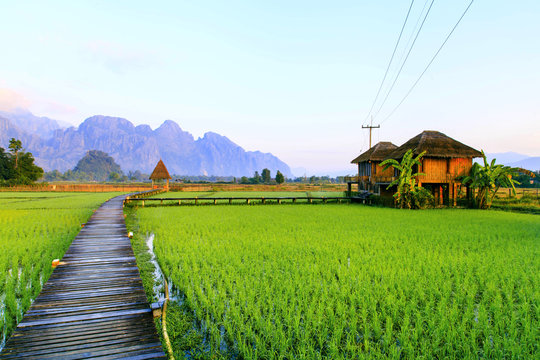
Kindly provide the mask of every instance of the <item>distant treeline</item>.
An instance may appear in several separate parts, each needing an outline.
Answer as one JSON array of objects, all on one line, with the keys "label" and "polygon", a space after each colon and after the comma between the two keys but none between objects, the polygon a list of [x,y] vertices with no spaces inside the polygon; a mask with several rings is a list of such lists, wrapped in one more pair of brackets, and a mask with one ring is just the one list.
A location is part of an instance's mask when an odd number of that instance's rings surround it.
[{"label": "distant treeline", "polygon": [[521,174],[515,178],[520,183],[515,185],[516,187],[521,188],[540,188],[540,170],[539,170],[532,173],[536,176],[535,177],[525,174]]},{"label": "distant treeline", "polygon": [[34,164],[34,158],[32,154],[24,151],[21,141],[11,137],[8,148],[8,152],[6,152],[4,148],[0,147],[0,185],[24,185],[31,184],[43,176],[43,169]]}]

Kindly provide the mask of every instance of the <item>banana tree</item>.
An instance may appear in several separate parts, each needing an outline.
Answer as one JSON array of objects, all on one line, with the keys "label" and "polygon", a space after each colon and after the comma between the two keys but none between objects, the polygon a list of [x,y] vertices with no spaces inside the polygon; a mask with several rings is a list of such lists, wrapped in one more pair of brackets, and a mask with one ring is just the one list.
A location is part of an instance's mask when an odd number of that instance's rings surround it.
[{"label": "banana tree", "polygon": [[489,164],[483,151],[482,150],[483,166],[478,163],[473,164],[469,174],[463,178],[462,183],[473,189],[477,190],[473,200],[473,206],[480,209],[485,209],[490,208],[493,200],[497,192],[500,187],[506,187],[511,188],[514,195],[516,194],[515,185],[520,183],[512,178],[518,175],[520,169],[500,164],[495,164],[496,159],[493,159]]},{"label": "banana tree", "polygon": [[420,200],[430,196],[429,191],[418,186],[416,179],[419,175],[426,175],[419,172],[414,172],[414,165],[421,166],[421,159],[425,153],[425,151],[414,157],[413,150],[409,149],[404,155],[400,163],[394,159],[389,159],[385,160],[379,165],[383,167],[383,171],[391,167],[393,167],[399,171],[399,176],[392,181],[388,186],[387,189],[389,189],[393,186],[397,186],[397,192],[393,195],[396,205],[400,208],[408,208],[408,209],[421,207]]}]

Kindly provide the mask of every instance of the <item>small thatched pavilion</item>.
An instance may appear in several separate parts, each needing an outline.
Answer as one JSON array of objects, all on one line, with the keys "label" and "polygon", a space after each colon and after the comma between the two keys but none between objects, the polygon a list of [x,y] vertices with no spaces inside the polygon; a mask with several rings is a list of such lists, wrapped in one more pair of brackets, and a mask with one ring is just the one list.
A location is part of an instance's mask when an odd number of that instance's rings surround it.
[{"label": "small thatched pavilion", "polygon": [[481,156],[481,152],[458,141],[453,139],[442,133],[437,131],[424,131],[408,141],[391,152],[387,157],[400,161],[408,150],[412,149],[415,156],[425,151],[426,152],[422,159],[422,164],[418,171],[426,174],[418,177],[418,185],[427,188],[432,192],[439,204],[441,204],[447,199],[449,205],[456,205],[458,188],[462,186],[459,177],[468,174],[472,166],[472,159]]},{"label": "small thatched pavilion", "polygon": [[156,180],[166,180],[165,190],[169,190],[169,181],[171,177],[166,167],[161,159],[160,159],[157,164],[151,175],[150,174],[150,178],[152,181],[152,188],[154,188],[154,184]]},{"label": "small thatched pavilion", "polygon": [[382,167],[378,166],[383,160],[387,158],[390,153],[398,147],[390,142],[379,142],[368,150],[357,157],[350,162],[358,164],[358,181],[359,189],[373,191],[375,190],[375,181],[380,182],[386,177],[389,184],[394,174],[392,167],[383,172]]}]

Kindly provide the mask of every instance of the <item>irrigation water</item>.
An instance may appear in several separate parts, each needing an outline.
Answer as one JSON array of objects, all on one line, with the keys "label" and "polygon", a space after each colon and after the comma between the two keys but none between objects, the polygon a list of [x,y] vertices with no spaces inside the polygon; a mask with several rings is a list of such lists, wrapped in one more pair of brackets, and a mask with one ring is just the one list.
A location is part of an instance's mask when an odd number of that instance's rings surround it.
[{"label": "irrigation water", "polygon": [[[168,287],[169,297],[169,303],[173,302],[183,306],[185,299],[185,294],[173,285],[172,279],[166,278],[158,262],[154,252],[154,244],[153,246],[155,235],[152,233],[147,233],[145,237],[145,242],[148,251],[151,257],[150,261],[154,267],[153,276],[154,283],[153,286],[153,295],[157,300],[161,307],[166,299],[165,290],[165,278]],[[193,309],[193,314],[195,320],[192,325],[193,330],[194,330],[203,336],[203,347],[209,354],[211,351],[211,347],[207,337],[207,326],[204,320],[197,320],[197,314]],[[234,360],[238,358],[237,352],[233,350],[236,341],[231,345],[227,344],[225,328],[220,326],[221,339],[219,351],[223,354],[227,354],[229,359]],[[186,351],[184,355],[186,359],[190,359],[194,358],[190,351]]]}]

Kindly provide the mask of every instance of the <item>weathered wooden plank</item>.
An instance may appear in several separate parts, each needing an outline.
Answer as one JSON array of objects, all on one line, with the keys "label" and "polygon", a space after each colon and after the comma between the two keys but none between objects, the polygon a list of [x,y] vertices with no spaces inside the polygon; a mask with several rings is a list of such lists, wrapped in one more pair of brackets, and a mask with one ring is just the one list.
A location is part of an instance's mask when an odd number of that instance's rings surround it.
[{"label": "weathered wooden plank", "polygon": [[44,286],[42,291],[0,353],[0,359],[81,359],[89,357],[107,359],[127,358],[134,359],[166,358],[162,350],[155,328],[151,311],[147,302],[130,242],[126,235],[126,230],[122,211],[123,197],[119,197],[103,204],[81,230],[48,281]]}]

